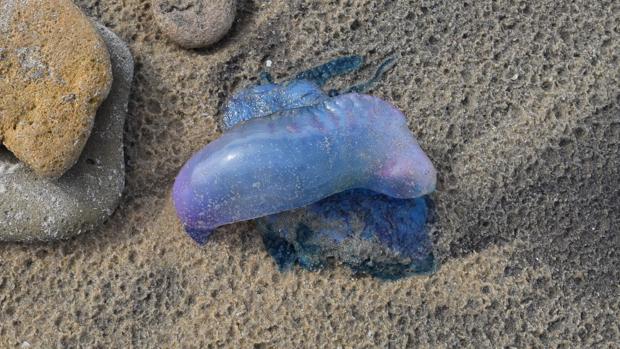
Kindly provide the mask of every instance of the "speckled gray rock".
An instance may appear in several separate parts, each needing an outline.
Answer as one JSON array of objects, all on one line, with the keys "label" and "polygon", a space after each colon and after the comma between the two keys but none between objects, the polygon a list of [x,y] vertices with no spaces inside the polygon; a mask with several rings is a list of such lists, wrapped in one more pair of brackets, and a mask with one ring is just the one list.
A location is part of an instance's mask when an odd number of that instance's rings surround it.
[{"label": "speckled gray rock", "polygon": [[95,228],[108,218],[116,208],[124,187],[125,176],[123,146],[123,132],[131,83],[133,75],[133,59],[126,44],[113,33],[101,25],[96,26],[107,45],[112,60],[113,83],[110,93],[97,112],[93,131],[76,165],[58,180],[41,179],[4,149],[0,149],[0,240],[9,241],[31,241],[67,238]]},{"label": "speckled gray rock", "polygon": [[230,29],[235,18],[237,4],[237,0],[152,0],[154,15],[160,27],[168,37],[182,47],[187,48],[194,48],[205,47],[219,41]]}]

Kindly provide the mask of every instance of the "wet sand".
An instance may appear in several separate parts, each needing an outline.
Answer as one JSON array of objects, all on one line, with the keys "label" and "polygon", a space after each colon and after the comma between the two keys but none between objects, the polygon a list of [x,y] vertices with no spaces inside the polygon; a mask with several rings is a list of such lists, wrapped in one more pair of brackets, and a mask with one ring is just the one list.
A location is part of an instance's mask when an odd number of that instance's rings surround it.
[{"label": "wet sand", "polygon": [[[510,1],[242,1],[231,35],[210,49],[184,50],[169,42],[155,25],[148,1],[78,0],[80,7],[128,42],[137,63],[125,134],[127,185],[121,206],[102,228],[68,241],[45,244],[0,244],[0,347],[19,347],[25,340],[33,347],[213,348],[374,347],[616,347],[620,341],[620,75],[620,6],[615,2],[581,0],[567,6],[555,0],[517,3]],[[201,248],[184,235],[173,211],[169,192],[175,175],[191,154],[218,136],[218,110],[231,92],[255,82],[269,59],[276,80],[343,54],[362,54],[375,63],[394,52],[401,55],[399,63],[372,93],[397,105],[410,118],[410,127],[439,170],[439,187],[433,198],[437,206],[437,231],[433,237],[441,269],[435,274],[389,282],[354,276],[343,266],[312,273],[299,269],[282,275],[265,249],[252,222],[239,223],[219,229],[212,242]],[[332,87],[340,87],[365,78],[373,71],[373,63],[365,71],[338,80]]]}]

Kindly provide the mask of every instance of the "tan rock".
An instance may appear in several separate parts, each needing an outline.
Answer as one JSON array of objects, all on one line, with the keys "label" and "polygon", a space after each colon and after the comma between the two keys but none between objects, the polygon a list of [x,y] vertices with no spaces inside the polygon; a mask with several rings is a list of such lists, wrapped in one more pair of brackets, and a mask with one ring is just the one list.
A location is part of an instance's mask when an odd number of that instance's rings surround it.
[{"label": "tan rock", "polygon": [[109,92],[112,80],[110,57],[105,44],[89,20],[71,0],[0,0],[0,141],[20,160],[29,166],[38,175],[48,177],[59,177],[76,163],[91,132],[96,111]]}]

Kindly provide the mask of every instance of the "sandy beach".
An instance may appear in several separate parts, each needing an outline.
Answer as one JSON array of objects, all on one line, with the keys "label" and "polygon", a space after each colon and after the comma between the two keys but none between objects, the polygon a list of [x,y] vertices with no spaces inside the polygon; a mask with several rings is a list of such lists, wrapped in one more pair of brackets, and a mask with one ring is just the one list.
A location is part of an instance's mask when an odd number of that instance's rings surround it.
[{"label": "sandy beach", "polygon": [[[119,208],[101,228],[66,241],[34,244],[0,243],[0,348],[10,348],[84,348],[510,348],[583,347],[618,348],[620,340],[620,6],[617,1],[530,1],[241,0],[231,32],[220,42],[206,49],[183,50],[167,39],[154,21],[149,0],[76,0],[82,11],[126,40],[137,63],[125,128],[126,188]],[[353,275],[347,267],[337,267],[314,272],[298,269],[282,274],[268,254],[253,221],[234,224],[219,229],[211,241],[202,248],[187,237],[175,215],[170,192],[176,173],[192,154],[222,134],[217,125],[220,107],[234,91],[257,82],[259,74],[267,69],[278,82],[334,57],[361,54],[369,63],[367,69],[335,81],[329,88],[348,86],[371,75],[376,64],[392,53],[400,59],[371,93],[395,105],[408,116],[409,127],[438,170],[438,190],[433,194],[437,219],[433,240],[440,269],[434,275],[413,277],[391,282]]]}]

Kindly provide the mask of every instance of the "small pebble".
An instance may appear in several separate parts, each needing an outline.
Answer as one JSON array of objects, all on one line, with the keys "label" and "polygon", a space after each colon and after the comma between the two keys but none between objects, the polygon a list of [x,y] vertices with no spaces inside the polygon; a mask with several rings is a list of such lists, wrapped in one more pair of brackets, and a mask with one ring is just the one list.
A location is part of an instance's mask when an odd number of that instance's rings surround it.
[{"label": "small pebble", "polygon": [[154,16],[158,24],[166,36],[183,48],[197,48],[206,47],[220,40],[230,29],[235,18],[237,4],[237,0],[152,0]]}]

